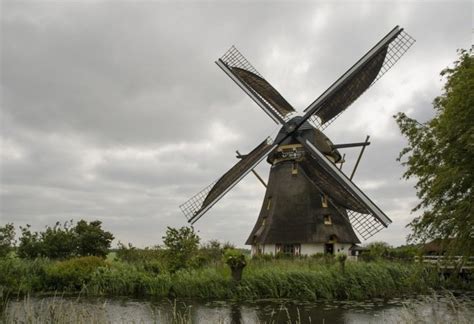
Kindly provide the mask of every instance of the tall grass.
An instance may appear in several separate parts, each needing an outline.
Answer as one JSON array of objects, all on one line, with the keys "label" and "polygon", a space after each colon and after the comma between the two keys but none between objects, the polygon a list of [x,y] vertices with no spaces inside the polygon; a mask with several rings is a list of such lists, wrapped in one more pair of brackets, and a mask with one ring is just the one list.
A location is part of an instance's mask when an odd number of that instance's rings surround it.
[{"label": "tall grass", "polygon": [[[447,281],[434,270],[419,264],[381,261],[377,262],[348,262],[343,274],[337,264],[319,261],[308,258],[299,260],[251,260],[245,268],[242,281],[238,284],[232,281],[228,267],[220,263],[196,269],[181,270],[175,273],[151,271],[142,266],[123,262],[86,259],[61,261],[57,262],[45,260],[30,261],[18,259],[8,259],[0,260],[0,290],[2,294],[11,296],[42,292],[62,292],[79,293],[87,295],[176,297],[181,298],[250,300],[266,298],[287,298],[303,300],[360,300],[370,298],[386,298],[415,293],[425,293],[433,289],[458,287],[459,282],[454,278]],[[466,284],[472,289],[473,283]]]}]

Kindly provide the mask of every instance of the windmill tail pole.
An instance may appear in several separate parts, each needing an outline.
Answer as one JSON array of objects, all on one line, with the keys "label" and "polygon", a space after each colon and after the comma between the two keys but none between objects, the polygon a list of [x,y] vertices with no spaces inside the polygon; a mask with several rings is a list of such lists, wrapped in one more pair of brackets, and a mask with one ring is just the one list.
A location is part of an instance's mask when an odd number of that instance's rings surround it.
[{"label": "windmill tail pole", "polygon": [[[352,180],[355,173],[357,169],[362,156],[364,152],[365,148],[368,145],[363,145],[362,147],[359,155],[353,170],[350,177],[350,180]],[[370,136],[368,134],[365,141],[365,144],[367,144],[369,140]]]},{"label": "windmill tail pole", "polygon": [[[251,171],[257,178],[262,184],[266,189],[267,185],[265,182],[257,172],[253,169]],[[237,149],[236,154],[237,152],[237,158],[241,158],[243,157],[239,151]]]}]

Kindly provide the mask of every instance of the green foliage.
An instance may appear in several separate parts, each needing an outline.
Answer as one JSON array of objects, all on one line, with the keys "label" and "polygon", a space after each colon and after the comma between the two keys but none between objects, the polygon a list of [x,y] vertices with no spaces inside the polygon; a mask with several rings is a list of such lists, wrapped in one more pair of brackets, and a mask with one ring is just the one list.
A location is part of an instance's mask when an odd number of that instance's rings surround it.
[{"label": "green foliage", "polygon": [[335,257],[336,261],[339,263],[341,272],[344,273],[345,271],[345,267],[347,258],[347,254],[345,253],[337,253]]},{"label": "green foliage", "polygon": [[247,262],[244,254],[241,252],[235,249],[227,249],[224,254],[224,259],[225,263],[229,266],[231,270],[231,274],[234,281],[235,282],[240,282],[242,278],[243,269],[247,264]]},{"label": "green foliage", "polygon": [[335,257],[336,261],[340,263],[344,263],[347,259],[347,254],[345,253],[337,253]]},{"label": "green foliage", "polygon": [[76,242],[77,246],[77,254],[81,256],[99,256],[105,258],[111,245],[111,243],[114,237],[111,233],[103,230],[101,226],[102,222],[97,220],[89,223],[81,219],[74,228]]},{"label": "green foliage", "polygon": [[41,256],[42,256],[54,259],[65,259],[70,257],[76,254],[77,244],[75,235],[74,231],[71,227],[72,221],[70,223],[66,222],[63,226],[58,222],[52,227],[47,226],[45,231],[40,233],[41,251]]},{"label": "green foliage", "polygon": [[368,251],[362,253],[362,259],[368,261],[372,261],[377,260],[388,257],[388,252],[391,248],[391,247],[388,243],[379,241],[381,242],[374,242],[370,243],[365,246],[368,250]]},{"label": "green foliage", "polygon": [[38,258],[34,260],[25,260],[17,258],[4,258],[0,260],[0,290],[7,294],[13,295],[18,294],[25,294],[34,291],[44,291],[48,290],[45,284],[45,268],[52,263],[49,260]]},{"label": "green foliage", "polygon": [[241,268],[245,267],[247,263],[245,257],[245,255],[241,252],[235,249],[227,249],[224,254],[224,259],[226,264],[230,266],[232,268]]},{"label": "green foliage", "polygon": [[421,255],[422,251],[421,251],[420,247],[413,245],[405,245],[394,248],[390,248],[387,252],[387,254],[386,259],[405,261],[413,261],[417,256]]},{"label": "green foliage", "polygon": [[13,248],[15,241],[15,229],[12,223],[8,223],[1,227],[0,228],[0,257],[5,257],[10,253]]},{"label": "green foliage", "polygon": [[310,258],[326,264],[333,264],[335,261],[335,257],[333,254],[323,253],[315,253],[310,256]]},{"label": "green foliage", "polygon": [[163,242],[166,248],[165,253],[169,270],[173,272],[185,268],[196,265],[196,260],[200,238],[194,231],[193,227],[182,227],[178,229],[167,227],[166,235],[163,238]]},{"label": "green foliage", "polygon": [[365,251],[360,255],[360,259],[366,261],[374,261],[384,259],[388,260],[405,261],[413,261],[415,257],[421,254],[421,250],[418,246],[412,245],[406,245],[394,248],[385,242],[373,242],[366,245],[367,251]]},{"label": "green foliage", "polygon": [[50,267],[46,268],[46,274],[47,280],[46,285],[50,291],[79,291],[90,282],[95,271],[100,267],[106,267],[107,263],[102,258],[95,256],[88,256],[84,257],[78,257],[63,261],[55,261]]},{"label": "green foliage", "polygon": [[43,246],[39,232],[32,232],[30,224],[25,227],[20,227],[21,232],[21,236],[18,241],[20,241],[17,253],[19,257],[24,258],[33,259],[39,257],[43,254]]},{"label": "green foliage", "polygon": [[421,264],[380,261],[376,262],[346,262],[344,274],[340,270],[338,264],[325,264],[311,258],[288,260],[284,259],[267,261],[250,259],[247,263],[246,272],[239,285],[232,284],[228,266],[223,263],[196,269],[182,269],[174,273],[149,271],[143,266],[125,262],[107,262],[97,257],[82,257],[64,261],[54,261],[43,259],[30,260],[15,258],[0,259],[0,289],[13,295],[37,292],[74,292],[89,295],[177,297],[186,298],[221,299],[240,299],[247,300],[267,298],[284,298],[309,300],[332,299],[349,299],[386,298],[415,293],[427,293],[430,289],[451,288],[473,289],[473,283],[468,281],[464,283],[454,276],[446,281],[435,269]]},{"label": "green foliage", "polygon": [[93,221],[89,223],[81,219],[74,227],[72,221],[66,222],[62,225],[58,221],[53,227],[47,226],[43,232],[32,232],[29,224],[24,227],[20,227],[21,232],[20,243],[18,249],[18,255],[22,258],[26,258],[33,259],[39,257],[47,257],[53,259],[66,259],[75,256],[88,256],[93,255],[105,258],[113,238],[112,234],[103,230],[100,221]]},{"label": "green foliage", "polygon": [[474,216],[472,205],[474,198],[473,184],[474,180],[474,60],[471,52],[460,50],[459,59],[454,62],[454,67],[443,70],[440,75],[447,78],[443,93],[434,100],[435,117],[424,123],[420,123],[402,113],[398,113],[395,117],[402,134],[408,138],[408,146],[401,151],[399,159],[408,158],[401,163],[408,168],[404,174],[404,179],[417,178],[416,188],[420,203],[413,209],[422,211],[421,215],[416,217],[409,225],[412,231],[408,239],[415,242],[419,241],[424,242],[435,239],[449,239],[451,251],[460,251],[465,255],[474,255]]}]

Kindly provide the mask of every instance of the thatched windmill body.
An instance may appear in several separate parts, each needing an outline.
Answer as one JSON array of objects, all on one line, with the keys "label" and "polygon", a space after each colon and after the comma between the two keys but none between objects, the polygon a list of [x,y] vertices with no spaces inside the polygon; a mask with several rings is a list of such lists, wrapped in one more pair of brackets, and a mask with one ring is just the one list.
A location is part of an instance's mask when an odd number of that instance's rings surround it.
[{"label": "thatched windmill body", "polygon": [[250,172],[266,157],[271,166],[266,192],[257,221],[246,243],[252,246],[252,254],[281,252],[295,254],[333,253],[337,252],[350,253],[351,247],[360,242],[356,232],[365,240],[390,224],[391,220],[352,181],[352,174],[349,178],[339,169],[344,161],[338,149],[349,147],[368,145],[368,137],[365,142],[334,145],[322,132],[332,122],[366,90],[391,68],[415,41],[397,25],[319,97],[305,109],[303,116],[295,116],[296,111],[257,71],[234,46],[215,63],[282,128],[275,139],[267,138],[247,155],[237,155],[241,160],[220,178],[180,206],[188,221],[193,224],[246,175]]}]

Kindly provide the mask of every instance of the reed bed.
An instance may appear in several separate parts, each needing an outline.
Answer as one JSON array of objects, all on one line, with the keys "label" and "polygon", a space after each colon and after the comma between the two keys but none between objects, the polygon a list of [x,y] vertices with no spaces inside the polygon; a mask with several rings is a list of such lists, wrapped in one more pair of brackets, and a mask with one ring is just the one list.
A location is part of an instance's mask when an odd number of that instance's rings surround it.
[{"label": "reed bed", "polygon": [[472,282],[462,282],[454,278],[446,280],[434,270],[420,264],[383,261],[375,262],[348,262],[343,273],[338,264],[309,259],[297,260],[251,260],[245,268],[242,281],[238,283],[232,281],[229,269],[225,264],[219,263],[195,269],[185,269],[174,273],[149,271],[139,265],[118,261],[83,260],[67,266],[60,262],[41,260],[30,261],[18,259],[0,260],[0,297],[42,293],[62,292],[92,296],[148,296],[172,298],[222,299],[249,300],[268,298],[288,298],[302,300],[359,300],[371,298],[389,298],[406,294],[423,293],[442,288],[460,288],[472,289]]}]

